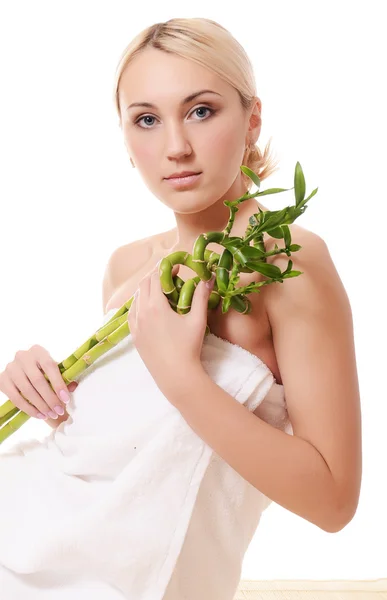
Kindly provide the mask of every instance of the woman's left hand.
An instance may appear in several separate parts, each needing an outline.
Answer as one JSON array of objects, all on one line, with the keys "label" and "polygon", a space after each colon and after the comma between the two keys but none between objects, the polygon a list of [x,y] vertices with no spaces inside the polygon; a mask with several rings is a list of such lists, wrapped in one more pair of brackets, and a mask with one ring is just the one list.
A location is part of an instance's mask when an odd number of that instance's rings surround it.
[{"label": "woman's left hand", "polygon": [[[201,359],[201,351],[207,323],[208,301],[213,286],[209,289],[202,280],[195,290],[190,311],[184,315],[176,313],[171,307],[168,300],[161,287],[158,262],[156,267],[141,280],[128,313],[128,323],[134,344],[142,359],[161,391],[165,390],[171,386],[171,381],[179,375],[188,376],[190,371],[202,366]],[[172,271],[172,276],[176,275],[179,267],[175,265]]]}]

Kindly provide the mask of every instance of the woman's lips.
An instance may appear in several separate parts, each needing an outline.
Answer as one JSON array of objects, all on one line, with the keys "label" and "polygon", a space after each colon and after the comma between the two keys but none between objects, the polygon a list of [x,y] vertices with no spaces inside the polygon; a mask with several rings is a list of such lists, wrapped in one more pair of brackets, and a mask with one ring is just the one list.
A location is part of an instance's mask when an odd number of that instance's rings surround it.
[{"label": "woman's lips", "polygon": [[180,189],[181,188],[189,187],[196,183],[200,177],[202,173],[198,173],[198,174],[186,176],[184,177],[177,177],[165,179],[165,181],[169,183],[172,187]]}]

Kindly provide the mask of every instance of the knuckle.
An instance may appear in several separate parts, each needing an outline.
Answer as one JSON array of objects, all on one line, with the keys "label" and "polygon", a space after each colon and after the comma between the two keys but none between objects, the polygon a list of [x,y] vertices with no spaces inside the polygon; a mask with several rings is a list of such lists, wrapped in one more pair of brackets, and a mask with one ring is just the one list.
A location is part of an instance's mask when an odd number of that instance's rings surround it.
[{"label": "knuckle", "polygon": [[45,354],[39,358],[39,363],[43,369],[49,369],[56,365],[55,361],[48,355]]},{"label": "knuckle", "polygon": [[54,385],[58,383],[58,372],[59,370],[55,368],[56,367],[51,364],[53,363],[48,363],[44,364],[40,364],[43,370],[42,377],[49,387],[50,387],[50,382],[53,387],[54,387]]},{"label": "knuckle", "polygon": [[42,348],[39,344],[35,344],[30,347],[30,351],[41,351],[42,349]]},{"label": "knuckle", "polygon": [[36,413],[37,412],[35,407],[24,398],[19,392],[14,392],[16,393],[12,395],[13,397],[11,400],[19,409],[27,414],[32,417],[34,417]]},{"label": "knuckle", "polygon": [[[28,398],[26,394],[26,399],[27,405],[29,410],[35,411],[43,413],[47,413],[50,409],[50,408],[46,403],[43,398],[39,397],[41,396],[35,392],[31,392],[28,396]],[[31,416],[35,416],[35,412],[34,414]]]},{"label": "knuckle", "polygon": [[15,382],[15,385],[17,392],[23,400],[23,401],[35,403],[38,396],[35,389],[31,385],[29,381],[23,381],[21,382]]},{"label": "knuckle", "polygon": [[58,402],[59,396],[60,391],[65,390],[67,386],[66,386],[62,376],[59,369],[55,365],[55,367],[48,370],[49,380],[47,383],[53,398]]},{"label": "knuckle", "polygon": [[50,358],[45,355],[39,357],[39,364],[43,370],[45,370],[51,366],[52,362]]},{"label": "knuckle", "polygon": [[65,385],[61,372],[57,364],[58,363],[52,362],[50,366],[46,368],[48,369],[49,378],[52,383],[52,385],[59,389],[63,389]]},{"label": "knuckle", "polygon": [[45,407],[43,411],[53,410],[54,406],[58,405],[58,399],[50,387],[46,388],[45,384],[40,385],[36,384],[36,388],[41,388],[36,391],[34,389],[34,397],[38,400],[34,404],[41,403]]},{"label": "knuckle", "polygon": [[43,375],[40,375],[36,373],[32,373],[34,374],[29,375],[29,379],[32,385],[35,387],[41,384],[43,379],[44,379]]},{"label": "knuckle", "polygon": [[5,371],[8,377],[11,379],[13,378],[17,370],[20,369],[15,361],[12,362],[7,364]]}]

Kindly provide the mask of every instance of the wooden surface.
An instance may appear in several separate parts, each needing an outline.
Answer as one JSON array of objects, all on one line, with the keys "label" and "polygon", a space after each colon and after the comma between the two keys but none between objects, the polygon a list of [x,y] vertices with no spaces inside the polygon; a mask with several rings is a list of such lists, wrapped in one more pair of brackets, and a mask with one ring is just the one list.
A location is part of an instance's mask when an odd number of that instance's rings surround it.
[{"label": "wooden surface", "polygon": [[387,579],[377,579],[375,580],[359,580],[351,581],[339,580],[335,581],[315,580],[242,580],[239,585],[238,590],[233,600],[356,600],[387,600]]}]

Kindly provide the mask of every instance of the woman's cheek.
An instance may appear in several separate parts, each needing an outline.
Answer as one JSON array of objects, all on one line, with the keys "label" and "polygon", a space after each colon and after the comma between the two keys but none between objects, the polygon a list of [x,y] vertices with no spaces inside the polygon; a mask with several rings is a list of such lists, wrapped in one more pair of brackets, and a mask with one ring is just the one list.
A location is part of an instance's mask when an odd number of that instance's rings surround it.
[{"label": "woman's cheek", "polygon": [[[222,121],[221,125],[215,134],[214,138],[218,151],[224,157],[228,156],[231,160],[240,153],[240,145],[244,145],[243,137],[244,135],[243,126],[236,121],[236,119],[227,119],[226,122]],[[239,144],[237,138],[241,138]]]},{"label": "woman's cheek", "polygon": [[147,169],[154,169],[155,163],[157,162],[156,158],[157,152],[155,145],[148,142],[136,145],[133,150],[134,150],[134,161],[139,167],[139,168],[143,167]]}]

